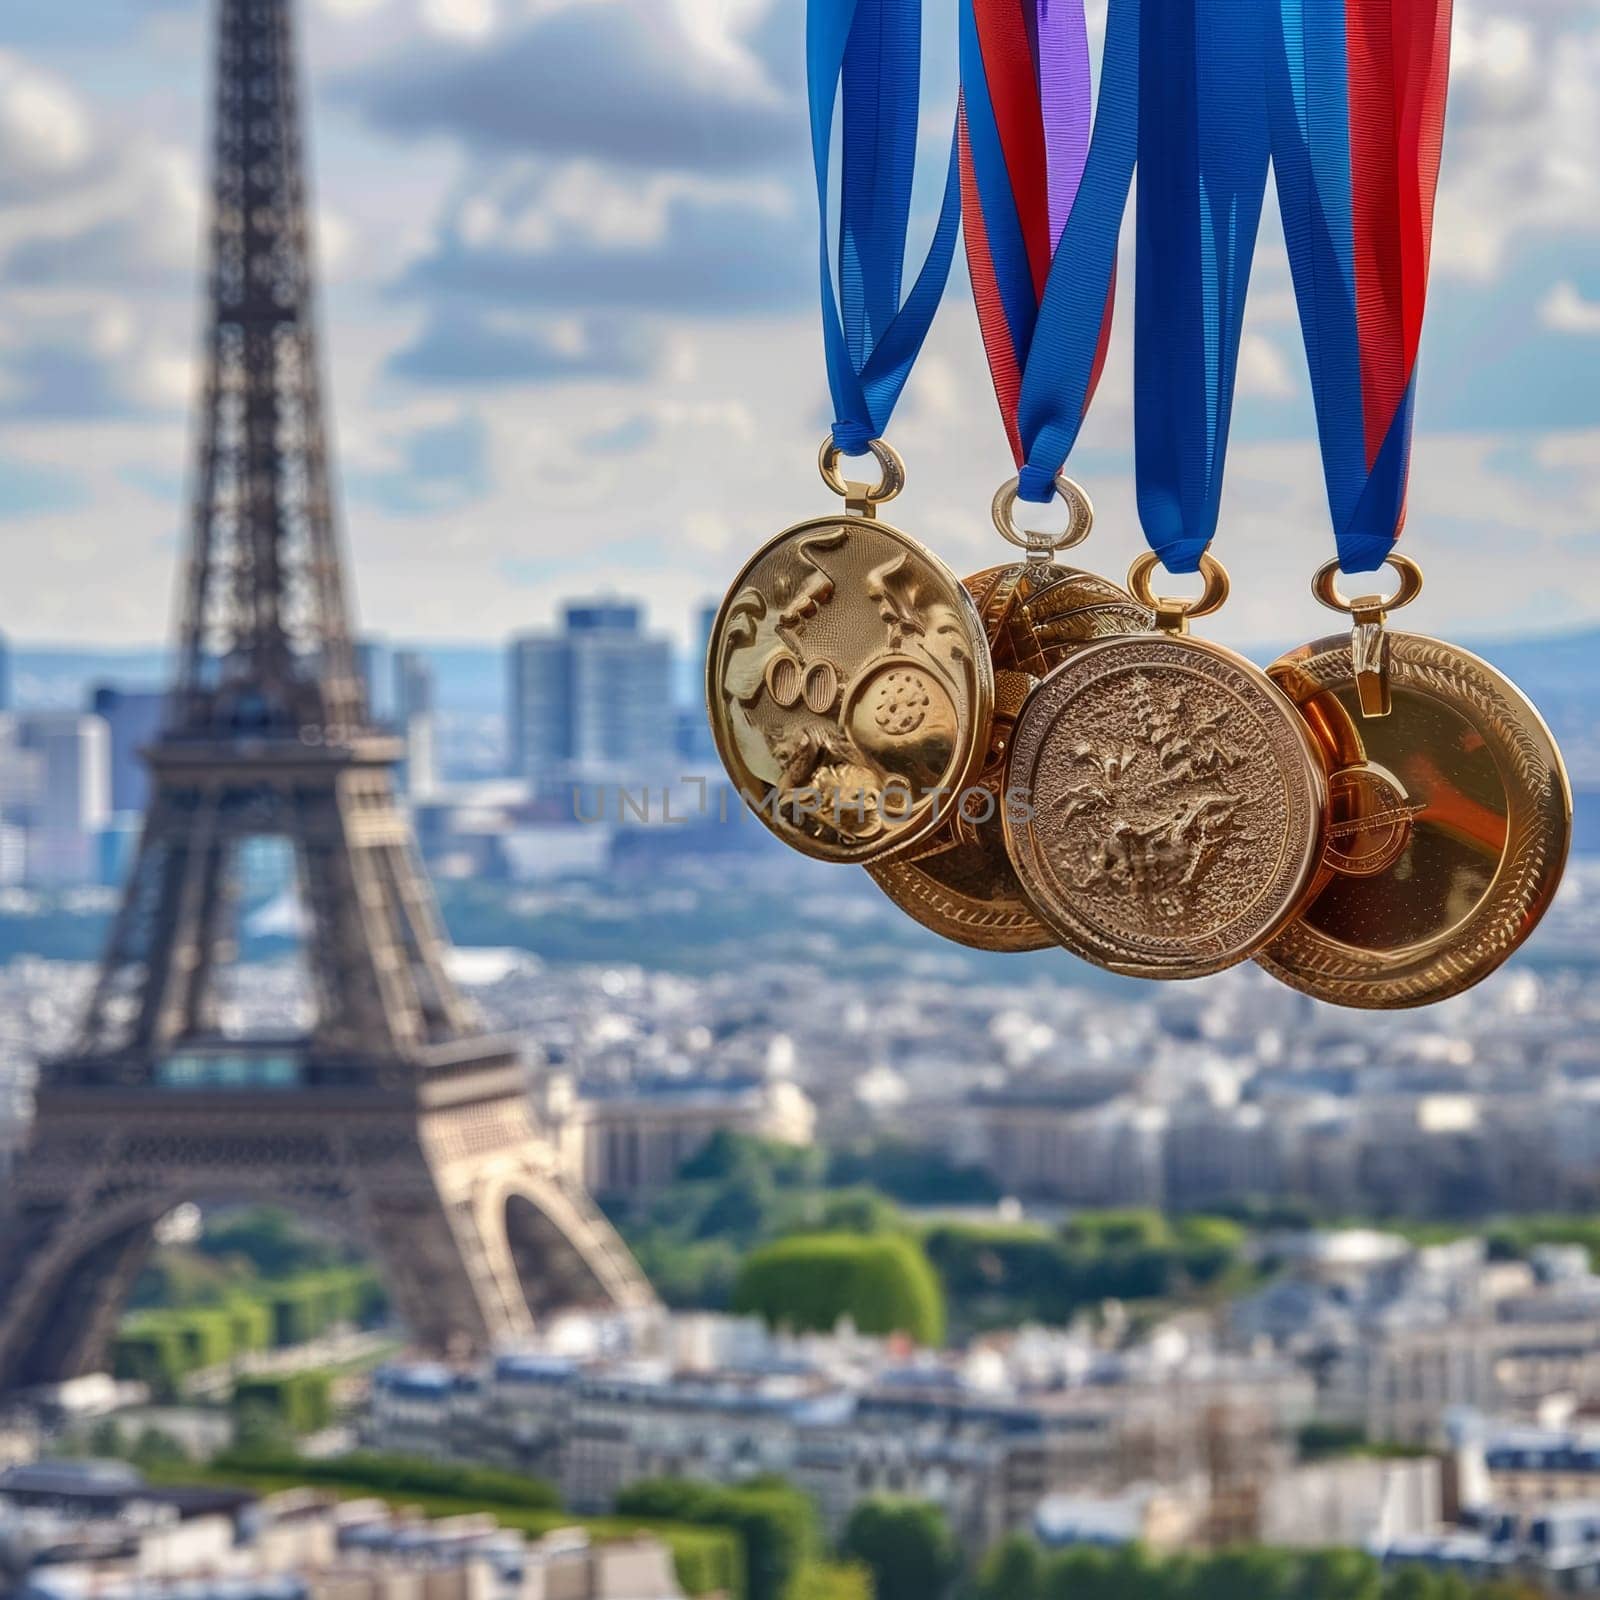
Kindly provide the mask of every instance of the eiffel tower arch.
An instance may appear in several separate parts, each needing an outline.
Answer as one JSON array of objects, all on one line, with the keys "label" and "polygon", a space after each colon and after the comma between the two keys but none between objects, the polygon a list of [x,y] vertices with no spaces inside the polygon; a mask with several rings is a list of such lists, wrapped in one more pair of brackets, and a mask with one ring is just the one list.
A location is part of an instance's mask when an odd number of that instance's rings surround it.
[{"label": "eiffel tower arch", "polygon": [[[181,588],[177,671],[162,732],[147,753],[153,787],[138,853],[74,1050],[42,1065],[33,1132],[0,1220],[0,1390],[97,1370],[158,1218],[183,1200],[273,1200],[329,1219],[366,1244],[381,1265],[397,1309],[420,1345],[461,1354],[528,1335],[541,1315],[567,1305],[648,1306],[652,1293],[628,1252],[534,1123],[513,1042],[484,1035],[446,971],[447,943],[392,784],[401,743],[372,729],[356,667],[337,532],[313,316],[315,302],[289,0],[219,0],[209,317],[191,529]],[[263,838],[288,845],[305,916],[314,1020],[267,1037],[231,1035],[223,975],[236,948],[239,883],[248,852]]]}]

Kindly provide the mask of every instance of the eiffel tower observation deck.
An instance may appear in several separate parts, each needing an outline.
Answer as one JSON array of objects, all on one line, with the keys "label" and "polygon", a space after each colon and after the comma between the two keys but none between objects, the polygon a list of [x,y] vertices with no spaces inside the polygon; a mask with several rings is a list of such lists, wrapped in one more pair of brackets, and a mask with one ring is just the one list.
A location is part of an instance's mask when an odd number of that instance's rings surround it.
[{"label": "eiffel tower observation deck", "polygon": [[[153,788],[139,849],[74,1051],[42,1065],[33,1134],[0,1217],[0,1390],[96,1371],[159,1218],[182,1201],[262,1200],[292,1206],[342,1227],[380,1261],[397,1311],[420,1346],[462,1354],[528,1335],[539,1316],[568,1304],[647,1305],[652,1294],[627,1251],[532,1120],[514,1042],[485,1036],[447,973],[447,942],[391,782],[400,744],[372,729],[356,664],[330,470],[314,313],[315,287],[293,43],[293,0],[218,0],[208,331],[199,408],[191,526],[181,586],[177,670],[162,732],[147,753]],[[315,1020],[272,1037],[231,1037],[219,978],[234,957],[242,862],[261,839],[293,852]]]}]

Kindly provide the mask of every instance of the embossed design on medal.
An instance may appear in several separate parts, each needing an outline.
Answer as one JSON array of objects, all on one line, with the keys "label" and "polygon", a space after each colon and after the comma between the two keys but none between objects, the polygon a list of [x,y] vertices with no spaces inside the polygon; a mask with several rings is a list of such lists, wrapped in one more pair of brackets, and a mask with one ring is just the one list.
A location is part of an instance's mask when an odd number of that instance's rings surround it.
[{"label": "embossed design on medal", "polygon": [[1065,531],[1056,534],[1017,528],[1014,516],[1018,480],[1012,479],[996,494],[991,514],[1001,535],[1028,552],[1026,560],[989,568],[964,580],[983,620],[996,680],[995,706],[984,767],[973,784],[926,841],[891,861],[868,866],[871,876],[900,909],[941,936],[978,949],[1011,952],[1049,948],[1057,942],[1023,893],[1005,845],[1002,810],[1023,797],[1008,794],[1011,742],[1016,718],[1037,681],[1079,643],[1149,629],[1153,616],[1116,583],[1055,561],[1056,553],[1081,543],[1092,527],[1092,506],[1084,489],[1063,475],[1055,487],[1070,511]]},{"label": "embossed design on medal", "polygon": [[846,513],[797,524],[758,549],[735,581],[713,624],[707,666],[707,708],[720,757],[747,804],[775,834],[806,854],[833,861],[864,863],[912,846],[939,824],[943,805],[970,783],[983,764],[993,701],[993,675],[980,618],[967,592],[937,558],[902,532],[876,519],[877,506],[897,494],[904,478],[900,459],[881,439],[871,446],[883,472],[877,486],[844,481],[831,441],[822,448],[823,479],[846,499]]},{"label": "embossed design on medal", "polygon": [[1511,682],[1483,660],[1446,642],[1385,628],[1386,612],[1414,598],[1422,583],[1414,562],[1392,555],[1403,582],[1397,595],[1346,600],[1335,587],[1336,562],[1320,570],[1313,589],[1324,603],[1353,615],[1355,634],[1326,637],[1281,657],[1268,671],[1298,707],[1331,764],[1329,838],[1321,884],[1300,918],[1256,957],[1272,975],[1323,1000],[1370,1009],[1409,1008],[1456,994],[1487,977],[1531,934],[1557,890],[1570,843],[1573,801],[1560,752],[1537,711]]},{"label": "embossed design on medal", "polygon": [[1201,559],[1207,590],[1197,601],[1157,599],[1149,592],[1154,556],[1135,561],[1128,589],[1156,614],[1156,632],[1082,644],[1041,682],[1019,718],[1012,754],[1012,783],[1029,790],[1030,809],[1005,816],[1006,838],[1023,890],[1063,945],[1099,965],[1135,976],[1180,978],[1215,972],[1247,958],[1294,916],[1312,889],[1324,848],[1326,781],[1323,760],[1294,707],[1256,667],[1232,651],[1187,634],[1188,619],[1217,609],[1227,594],[1226,573],[1210,556]]}]

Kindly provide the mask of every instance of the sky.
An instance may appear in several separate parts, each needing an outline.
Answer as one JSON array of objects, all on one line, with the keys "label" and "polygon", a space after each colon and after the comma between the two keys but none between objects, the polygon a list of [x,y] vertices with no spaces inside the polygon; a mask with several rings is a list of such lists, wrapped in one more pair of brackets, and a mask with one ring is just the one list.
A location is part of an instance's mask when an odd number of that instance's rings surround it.
[{"label": "sky", "polygon": [[[756,545],[788,523],[831,509],[814,460],[829,419],[814,294],[815,226],[801,66],[803,0],[298,0],[323,288],[322,329],[360,626],[399,639],[492,643],[548,620],[563,597],[603,591],[643,598],[653,623],[688,640],[692,607],[721,591]],[[205,186],[210,7],[201,0],[5,0],[0,46],[0,625],[16,641],[144,644],[165,636],[184,529]],[[1478,638],[1600,623],[1600,0],[1457,0],[1450,109],[1418,399],[1408,548],[1428,584],[1405,625]],[[1240,645],[1318,636],[1338,625],[1310,599],[1308,577],[1332,548],[1281,231],[1270,198],[1254,272],[1218,553],[1234,573],[1234,597],[1206,631]],[[987,513],[993,490],[1013,469],[989,387],[969,292],[960,270],[891,432],[911,479],[892,516],[962,573],[1006,559]],[[1131,481],[1131,330],[1120,314],[1100,395],[1071,464],[1098,509],[1081,564],[1118,577],[1141,547]],[[954,0],[927,0],[925,192],[937,189],[954,109]]]}]

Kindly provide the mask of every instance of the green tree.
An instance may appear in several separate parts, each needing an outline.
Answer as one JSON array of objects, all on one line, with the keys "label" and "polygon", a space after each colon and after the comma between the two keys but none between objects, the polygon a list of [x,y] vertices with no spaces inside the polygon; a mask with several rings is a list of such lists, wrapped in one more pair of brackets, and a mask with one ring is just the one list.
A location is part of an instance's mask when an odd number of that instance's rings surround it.
[{"label": "green tree", "polygon": [[1041,1600],[1125,1600],[1130,1591],[1119,1587],[1119,1578],[1113,1554],[1097,1548],[1075,1547],[1049,1558],[1043,1570],[1040,1585]]},{"label": "green tree", "polygon": [[876,1600],[939,1600],[947,1591],[960,1568],[959,1552],[941,1511],[931,1504],[909,1500],[869,1499],[859,1503],[849,1519],[840,1546],[843,1555],[864,1565],[871,1573]]},{"label": "green tree", "polygon": [[113,1343],[112,1364],[115,1377],[147,1383],[155,1399],[167,1401],[177,1398],[179,1385],[189,1366],[179,1333],[157,1313],[142,1313],[127,1320]]},{"label": "green tree", "polygon": [[973,1585],[973,1600],[1042,1600],[1041,1584],[1043,1567],[1042,1553],[1036,1541],[1015,1533],[1002,1540],[988,1551],[980,1566]]},{"label": "green tree", "polygon": [[1160,1212],[1144,1209],[1128,1209],[1080,1213],[1064,1224],[1061,1230],[1062,1237],[1069,1245],[1098,1254],[1164,1249],[1173,1243],[1172,1229]]},{"label": "green tree", "polygon": [[875,1600],[871,1576],[867,1569],[857,1564],[815,1563],[801,1569],[783,1600]]},{"label": "green tree", "polygon": [[901,1228],[903,1219],[893,1202],[869,1188],[850,1188],[829,1193],[823,1199],[816,1225],[818,1231],[851,1233],[860,1236],[891,1232]]},{"label": "green tree", "polygon": [[122,1456],[126,1448],[122,1427],[114,1417],[106,1417],[97,1422],[87,1436],[86,1445],[90,1456],[114,1458]]},{"label": "green tree", "polygon": [[257,1411],[276,1417],[291,1434],[312,1433],[327,1426],[332,1419],[331,1382],[328,1374],[317,1369],[283,1375],[262,1375],[239,1380],[234,1389],[233,1404],[236,1412],[242,1416]]},{"label": "green tree", "polygon": [[764,1232],[776,1208],[777,1191],[770,1178],[760,1172],[748,1172],[735,1175],[719,1186],[703,1210],[695,1229],[696,1237],[703,1241],[731,1239],[743,1245],[754,1241]]},{"label": "green tree", "polygon": [[937,1276],[923,1251],[907,1236],[885,1235],[862,1238],[839,1234],[798,1235],[761,1248],[747,1257],[734,1287],[734,1310],[762,1315],[770,1325],[827,1331],[848,1315],[864,1333],[904,1333],[923,1345],[938,1345],[944,1339],[945,1301]]},{"label": "green tree", "polygon": [[621,1515],[657,1518],[732,1529],[739,1534],[744,1548],[748,1600],[782,1600],[799,1572],[812,1559],[818,1543],[814,1507],[808,1496],[779,1480],[765,1479],[734,1489],[677,1479],[655,1479],[633,1484],[617,1496],[616,1509]]},{"label": "green tree", "polygon": [[820,1186],[826,1169],[825,1152],[813,1146],[797,1146],[721,1129],[679,1169],[679,1180],[686,1183],[721,1182],[754,1174],[785,1188]]},{"label": "green tree", "polygon": [[989,1205],[1001,1198],[1002,1189],[984,1168],[956,1165],[941,1152],[904,1140],[886,1139],[878,1142],[851,1146],[835,1152],[829,1164],[828,1181],[836,1185],[868,1185],[908,1205]]},{"label": "green tree", "polygon": [[1382,1590],[1382,1600],[1439,1600],[1437,1580],[1434,1575],[1424,1568],[1416,1566],[1407,1566],[1395,1570],[1386,1576]]},{"label": "green tree", "polygon": [[137,1438],[129,1453],[129,1459],[137,1465],[144,1468],[186,1464],[192,1459],[180,1440],[171,1434],[153,1427],[146,1427]]},{"label": "green tree", "polygon": [[1297,1588],[1297,1562],[1285,1551],[1252,1547],[1220,1551],[1197,1564],[1186,1590],[1188,1600],[1278,1600],[1304,1600]]},{"label": "green tree", "polygon": [[310,1230],[291,1213],[278,1207],[260,1206],[225,1214],[213,1219],[209,1217],[196,1249],[204,1255],[221,1258],[237,1257],[247,1261],[262,1278],[279,1278],[340,1265],[349,1258],[329,1239]]},{"label": "green tree", "polygon": [[1362,1552],[1342,1549],[1312,1552],[1305,1560],[1301,1581],[1304,1600],[1381,1600],[1381,1575],[1376,1562]]}]

